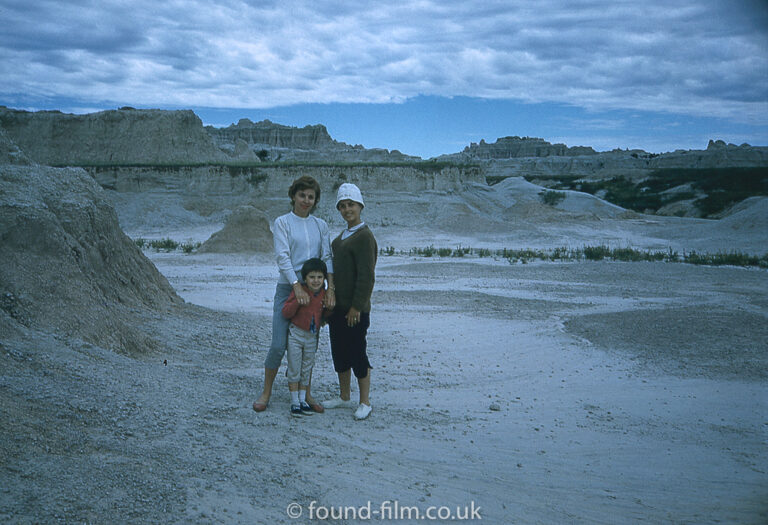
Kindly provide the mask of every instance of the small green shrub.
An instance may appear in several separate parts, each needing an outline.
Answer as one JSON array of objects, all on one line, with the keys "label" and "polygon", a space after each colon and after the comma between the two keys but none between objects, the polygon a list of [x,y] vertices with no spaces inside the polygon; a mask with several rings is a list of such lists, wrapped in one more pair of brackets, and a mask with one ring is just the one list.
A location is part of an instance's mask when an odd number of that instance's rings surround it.
[{"label": "small green shrub", "polygon": [[190,243],[185,243],[181,244],[181,248],[184,253],[189,254],[201,246],[201,242],[188,242]]},{"label": "small green shrub", "polygon": [[550,190],[546,190],[539,193],[543,203],[551,206],[555,206],[559,203],[566,198],[566,193],[562,192],[554,191]]},{"label": "small green shrub", "polygon": [[583,253],[584,257],[588,260],[598,261],[610,256],[611,250],[606,246],[603,245],[599,246],[588,246],[583,248]]},{"label": "small green shrub", "polygon": [[618,248],[611,250],[610,257],[615,260],[629,262],[635,262],[639,261],[648,260],[648,259],[645,253],[631,248]]},{"label": "small green shrub", "polygon": [[433,245],[425,248],[414,248],[408,253],[414,255],[425,257],[432,257],[437,252]]},{"label": "small green shrub", "polygon": [[573,255],[572,251],[565,247],[559,247],[554,249],[550,255],[549,259],[553,261],[558,260],[569,260],[573,258]]}]

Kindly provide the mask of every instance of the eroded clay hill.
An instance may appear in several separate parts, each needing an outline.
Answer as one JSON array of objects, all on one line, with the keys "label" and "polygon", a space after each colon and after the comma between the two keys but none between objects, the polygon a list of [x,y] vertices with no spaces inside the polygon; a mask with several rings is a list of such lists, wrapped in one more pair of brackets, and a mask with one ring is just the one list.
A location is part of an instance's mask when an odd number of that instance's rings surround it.
[{"label": "eroded clay hill", "polygon": [[115,212],[99,185],[81,169],[1,164],[0,169],[0,333],[3,340],[37,331],[49,332],[120,351],[142,353],[154,348],[155,342],[146,337],[141,328],[141,316],[148,313],[167,310],[183,302],[165,279],[120,228]]}]

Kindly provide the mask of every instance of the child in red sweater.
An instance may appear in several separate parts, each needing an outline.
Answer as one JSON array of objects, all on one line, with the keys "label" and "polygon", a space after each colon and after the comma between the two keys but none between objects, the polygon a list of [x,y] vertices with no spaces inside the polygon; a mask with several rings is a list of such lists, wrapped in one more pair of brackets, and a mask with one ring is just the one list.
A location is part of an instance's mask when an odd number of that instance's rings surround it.
[{"label": "child in red sweater", "polygon": [[325,294],[325,281],[327,277],[327,266],[320,258],[310,258],[304,264],[301,271],[302,278],[305,282],[303,286],[310,296],[310,304],[300,305],[293,290],[282,308],[282,315],[291,321],[289,328],[287,347],[288,370],[287,374],[291,399],[291,416],[313,415],[313,411],[306,399],[307,388],[314,364],[320,329],[324,323],[323,301]]}]

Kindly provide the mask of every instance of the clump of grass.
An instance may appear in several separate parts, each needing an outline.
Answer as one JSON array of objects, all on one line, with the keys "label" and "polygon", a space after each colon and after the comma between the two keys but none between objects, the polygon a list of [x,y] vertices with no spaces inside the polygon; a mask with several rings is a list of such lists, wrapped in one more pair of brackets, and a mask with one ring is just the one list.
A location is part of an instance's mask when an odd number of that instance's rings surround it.
[{"label": "clump of grass", "polygon": [[545,190],[539,193],[539,195],[543,203],[551,206],[555,206],[567,197],[565,192],[561,192],[549,190]]},{"label": "clump of grass", "polygon": [[201,246],[202,242],[189,242],[181,244],[181,248],[182,250],[185,254],[189,254]]},{"label": "clump of grass", "polygon": [[431,257],[436,254],[436,250],[434,246],[430,244],[430,246],[423,248],[413,248],[409,251],[409,255],[415,255],[425,257]]},{"label": "clump of grass", "polygon": [[179,246],[179,243],[169,238],[165,238],[161,240],[153,240],[148,243],[150,247],[157,251],[164,251],[168,252],[176,250]]},{"label": "clump of grass", "polygon": [[513,250],[503,249],[503,256],[512,262],[516,262],[519,260],[525,264],[530,260],[545,260],[549,258],[545,251],[529,249]]},{"label": "clump of grass", "polygon": [[157,252],[161,251],[168,252],[179,250],[186,254],[190,254],[201,246],[202,242],[190,242],[180,243],[170,238],[166,238],[159,240],[149,240],[142,238],[135,238],[134,243],[141,249],[151,249]]},{"label": "clump of grass", "polygon": [[380,254],[388,256],[392,256],[396,254],[396,250],[394,246],[388,246],[385,248],[380,249]]},{"label": "clump of grass", "polygon": [[[588,260],[597,261],[605,259],[628,262],[651,261],[662,261],[675,262],[679,259],[678,254],[670,249],[667,251],[662,251],[640,250],[628,247],[622,248],[611,248],[604,245],[598,246],[589,246],[585,247],[581,250],[584,259]],[[576,259],[580,258],[577,253]]]},{"label": "clump of grass", "polygon": [[717,266],[721,265],[742,266],[752,266],[764,268],[768,268],[768,253],[761,257],[737,252],[720,252],[713,254],[700,254],[693,251],[683,255],[684,262],[697,265],[706,265]]},{"label": "clump of grass", "polygon": [[593,261],[597,261],[602,260],[610,255],[610,249],[604,245],[598,246],[588,246],[583,248],[582,252],[585,259]]},{"label": "clump of grass", "polygon": [[573,257],[572,252],[573,251],[566,247],[558,247],[553,249],[549,256],[549,261],[566,260],[571,260]]}]

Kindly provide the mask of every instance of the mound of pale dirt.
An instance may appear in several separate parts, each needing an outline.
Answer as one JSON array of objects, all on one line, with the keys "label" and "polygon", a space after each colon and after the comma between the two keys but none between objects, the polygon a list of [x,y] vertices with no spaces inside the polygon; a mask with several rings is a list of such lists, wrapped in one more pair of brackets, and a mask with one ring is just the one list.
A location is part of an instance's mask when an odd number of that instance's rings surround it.
[{"label": "mound of pale dirt", "polygon": [[546,221],[561,221],[568,218],[624,218],[628,211],[587,193],[565,190],[560,192],[565,197],[554,205],[545,204],[542,199],[542,193],[551,190],[527,181],[522,177],[510,177],[488,188],[480,186],[468,186],[466,198],[473,201],[475,208],[488,212],[507,221],[518,218]]},{"label": "mound of pale dirt", "polygon": [[273,239],[268,220],[262,211],[250,205],[239,206],[230,216],[223,229],[215,233],[197,249],[199,253],[231,253],[268,252],[273,249]]},{"label": "mound of pale dirt", "polygon": [[751,197],[739,203],[732,208],[727,216],[720,221],[722,225],[740,231],[760,231],[764,232],[768,231],[768,197]]},{"label": "mound of pale dirt", "polygon": [[687,248],[711,253],[736,251],[756,255],[765,255],[768,244],[768,197],[751,197],[732,207],[724,218],[718,220],[708,219],[699,220],[695,222],[681,222],[673,231],[668,228],[664,234],[673,239],[683,239]]},{"label": "mound of pale dirt", "polygon": [[0,170],[0,332],[25,330],[48,331],[108,348],[131,352],[141,352],[154,345],[142,332],[138,315],[155,310],[162,310],[183,302],[165,279],[120,228],[114,210],[109,204],[102,189],[82,170],[27,166],[1,165]]}]

